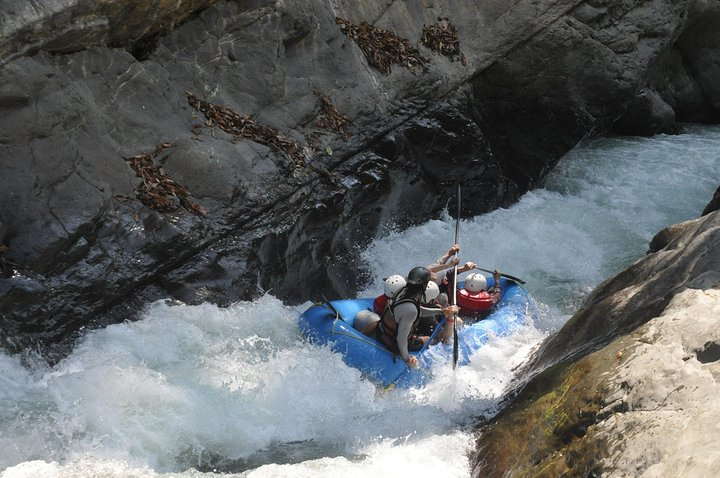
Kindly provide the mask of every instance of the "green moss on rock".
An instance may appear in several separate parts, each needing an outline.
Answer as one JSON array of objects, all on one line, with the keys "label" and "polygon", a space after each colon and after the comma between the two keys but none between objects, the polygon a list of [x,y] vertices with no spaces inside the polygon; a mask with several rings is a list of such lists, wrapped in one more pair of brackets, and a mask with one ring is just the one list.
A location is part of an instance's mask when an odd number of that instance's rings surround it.
[{"label": "green moss on rock", "polygon": [[546,370],[534,378],[523,390],[511,406],[502,412],[481,429],[474,463],[473,476],[492,477],[511,476],[516,477],[599,476],[600,471],[598,460],[606,455],[607,444],[592,433],[598,412],[605,406],[601,399],[606,375],[622,360],[622,351],[626,346],[626,340],[619,339],[608,346],[573,363],[560,363]]}]

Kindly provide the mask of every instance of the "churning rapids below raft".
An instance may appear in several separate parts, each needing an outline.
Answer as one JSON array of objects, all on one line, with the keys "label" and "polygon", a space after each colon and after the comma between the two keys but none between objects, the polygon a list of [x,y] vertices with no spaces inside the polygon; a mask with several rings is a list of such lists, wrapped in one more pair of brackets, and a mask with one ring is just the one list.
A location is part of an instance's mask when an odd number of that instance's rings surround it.
[{"label": "churning rapids below raft", "polygon": [[[328,349],[308,345],[298,332],[297,317],[310,303],[288,308],[271,295],[223,309],[211,305],[149,304],[142,319],[87,333],[68,358],[51,368],[29,350],[23,358],[0,353],[0,459],[1,477],[152,476],[195,477],[218,473],[253,477],[334,476],[359,477],[401,472],[406,476],[468,476],[470,466],[464,454],[473,444],[472,427],[479,417],[493,415],[517,368],[543,338],[557,330],[577,308],[593,287],[643,255],[652,236],[665,226],[698,216],[713,194],[720,178],[720,127],[691,127],[684,135],[595,140],[568,153],[547,180],[545,188],[529,192],[514,206],[460,222],[461,260],[521,277],[541,308],[540,317],[510,337],[492,340],[477,352],[468,367],[439,367],[427,387],[382,393]],[[379,294],[382,278],[430,262],[445,251],[454,238],[454,220],[449,215],[403,232],[389,232],[361,252],[376,280],[360,296]]]}]

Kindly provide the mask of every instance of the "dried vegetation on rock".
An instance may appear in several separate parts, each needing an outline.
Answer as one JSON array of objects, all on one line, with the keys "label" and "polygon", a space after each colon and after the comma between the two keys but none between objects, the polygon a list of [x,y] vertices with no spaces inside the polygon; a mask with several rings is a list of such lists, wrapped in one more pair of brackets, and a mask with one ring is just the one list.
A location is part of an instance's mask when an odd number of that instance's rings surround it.
[{"label": "dried vegetation on rock", "polygon": [[385,74],[389,74],[394,64],[401,65],[414,73],[416,68],[423,72],[427,71],[429,60],[421,55],[419,50],[413,46],[409,41],[388,30],[380,29],[373,26],[364,21],[357,25],[346,19],[336,17],[336,22],[344,34],[356,42],[370,65]]},{"label": "dried vegetation on rock", "polygon": [[327,130],[335,131],[341,134],[346,140],[348,137],[347,127],[351,121],[347,117],[339,113],[333,104],[329,96],[320,93],[315,91],[315,95],[319,98],[321,105],[321,113],[316,122],[318,127]]},{"label": "dried vegetation on rock", "polygon": [[211,103],[196,96],[189,92],[186,93],[190,105],[198,111],[203,113],[206,118],[205,126],[215,126],[228,133],[240,138],[246,138],[269,147],[274,151],[283,155],[290,159],[293,164],[293,172],[305,165],[306,154],[302,145],[296,141],[288,137],[278,130],[269,126],[259,124],[246,115],[241,116],[229,108]]},{"label": "dried vegetation on rock", "polygon": [[[280,156],[290,160],[287,169],[295,175],[304,167],[326,174],[307,163],[308,151],[303,145],[275,128],[257,123],[247,115],[241,115],[227,107],[211,103],[186,91],[189,104],[205,116],[204,126],[211,127],[215,126],[236,137],[248,139],[267,146]],[[377,28],[365,22],[355,25],[350,21],[336,16],[336,22],[344,34],[356,42],[371,66],[386,74],[390,73],[393,65],[401,65],[415,74],[415,70],[427,71],[429,61],[407,40],[390,31]],[[142,182],[135,191],[140,202],[153,209],[166,212],[182,207],[200,216],[207,215],[206,209],[190,201],[187,189],[168,177],[163,169],[155,164],[155,160],[170,144],[160,144],[152,153],[125,158]],[[445,18],[439,17],[436,24],[424,27],[421,42],[433,52],[448,56],[452,61],[459,60],[465,65],[465,59],[459,48],[456,28]],[[348,127],[351,120],[339,113],[328,95],[313,91],[320,101],[320,112],[315,123],[320,130],[337,132],[345,139],[349,138]],[[317,144],[324,131],[315,131],[307,138],[311,144]],[[202,128],[201,124],[193,128]]]},{"label": "dried vegetation on rock", "polygon": [[[328,95],[324,95],[317,91],[313,91],[320,101],[320,112],[314,124],[320,129],[310,133],[307,138],[314,151],[317,151],[321,136],[333,131],[341,135],[343,139],[347,140],[350,136],[347,127],[351,121],[345,116],[339,113]],[[332,151],[328,145],[327,153],[332,155]]]},{"label": "dried vegetation on rock", "polygon": [[[203,207],[194,203],[189,199],[190,193],[186,188],[169,178],[163,168],[156,165],[155,160],[164,150],[172,146],[168,143],[164,143],[157,146],[153,153],[137,155],[129,158],[124,158],[130,165],[142,182],[136,189],[136,196],[143,204],[153,209],[164,212],[173,211],[180,207],[200,216],[206,216],[207,210]],[[165,156],[162,160],[164,162],[169,157]]]},{"label": "dried vegetation on rock", "polygon": [[435,53],[445,55],[452,61],[459,60],[464,67],[467,63],[466,59],[460,49],[458,35],[456,27],[445,17],[438,17],[437,23],[430,25],[424,25],[421,38],[421,43]]}]

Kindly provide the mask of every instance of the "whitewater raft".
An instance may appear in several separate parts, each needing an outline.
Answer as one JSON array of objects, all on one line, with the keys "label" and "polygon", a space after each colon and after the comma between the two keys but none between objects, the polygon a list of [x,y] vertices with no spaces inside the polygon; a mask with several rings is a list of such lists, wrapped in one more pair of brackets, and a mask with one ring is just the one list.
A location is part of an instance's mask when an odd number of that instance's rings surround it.
[{"label": "whitewater raft", "polygon": [[[302,334],[313,343],[330,346],[332,350],[342,355],[345,363],[359,370],[370,380],[382,387],[422,387],[429,381],[433,363],[452,363],[452,344],[427,345],[420,351],[410,353],[416,356],[420,364],[419,368],[409,368],[402,359],[391,352],[378,341],[364,335],[352,326],[357,312],[365,309],[372,310],[374,298],[335,300],[312,306],[302,313],[299,320],[299,327]],[[508,279],[502,278],[500,282],[503,293],[494,310],[485,318],[473,323],[467,323],[458,329],[459,366],[467,365],[473,353],[480,349],[493,336],[501,337],[510,335],[517,330],[528,320],[536,315],[536,305],[525,289]],[[493,279],[488,277],[488,287],[495,285]]]}]

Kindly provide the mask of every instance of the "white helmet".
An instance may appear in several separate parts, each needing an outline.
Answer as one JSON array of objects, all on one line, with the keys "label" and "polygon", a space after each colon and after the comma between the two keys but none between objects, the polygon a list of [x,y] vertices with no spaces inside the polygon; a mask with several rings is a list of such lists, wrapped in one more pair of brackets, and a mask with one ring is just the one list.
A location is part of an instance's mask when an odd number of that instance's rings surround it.
[{"label": "white helmet", "polygon": [[479,292],[485,289],[487,285],[487,281],[484,275],[480,273],[474,273],[467,276],[465,280],[464,287],[467,291],[474,293]]},{"label": "white helmet", "polygon": [[431,280],[426,287],[425,293],[425,297],[426,301],[430,302],[434,300],[439,296],[440,292],[439,288],[436,282]]},{"label": "white helmet", "polygon": [[406,286],[406,281],[404,277],[400,275],[393,275],[385,279],[384,284],[384,292],[387,297],[392,297],[401,289]]}]

